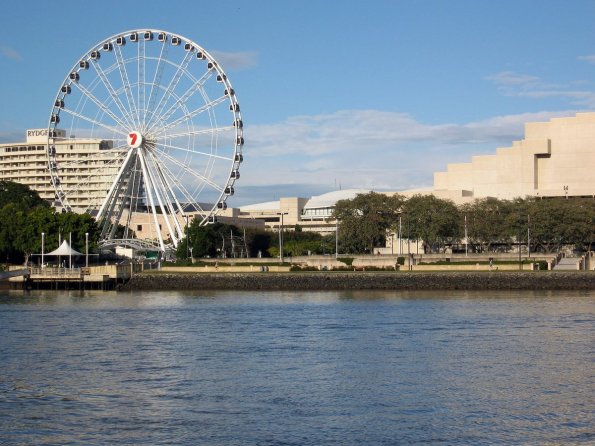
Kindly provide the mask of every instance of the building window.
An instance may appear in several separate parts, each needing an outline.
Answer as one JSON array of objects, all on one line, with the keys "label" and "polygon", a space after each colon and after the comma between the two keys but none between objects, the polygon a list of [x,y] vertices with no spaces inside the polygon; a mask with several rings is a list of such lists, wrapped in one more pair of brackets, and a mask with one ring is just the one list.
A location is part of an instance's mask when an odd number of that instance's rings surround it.
[{"label": "building window", "polygon": [[137,225],[137,231],[142,231],[142,225],[138,224],[140,225]]}]

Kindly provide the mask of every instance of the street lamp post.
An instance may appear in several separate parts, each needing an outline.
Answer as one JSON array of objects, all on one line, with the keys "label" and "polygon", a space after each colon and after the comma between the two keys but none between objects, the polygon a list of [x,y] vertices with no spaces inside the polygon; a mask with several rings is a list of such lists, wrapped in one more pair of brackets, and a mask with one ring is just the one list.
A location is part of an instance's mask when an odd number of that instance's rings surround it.
[{"label": "street lamp post", "polygon": [[521,251],[521,247],[522,231],[519,231],[518,240],[518,254],[519,266],[519,270],[522,270],[522,264]]},{"label": "street lamp post", "polygon": [[45,234],[43,231],[41,234],[41,266],[43,269],[44,265],[44,248]]},{"label": "street lamp post", "polygon": [[399,256],[402,256],[402,217],[400,213],[399,215],[399,228],[398,233],[399,233],[398,237],[399,241]]},{"label": "street lamp post", "polygon": [[85,243],[86,261],[85,263],[87,268],[89,265],[88,261],[89,251],[89,242],[88,237],[89,235],[87,231],[85,234]]},{"label": "street lamp post", "polygon": [[338,218],[336,218],[336,226],[335,247],[335,259],[339,258],[338,257],[338,228],[339,230],[338,222]]},{"label": "street lamp post", "polygon": [[465,246],[465,255],[467,258],[468,254],[468,236],[467,221],[467,217],[465,214],[464,221],[464,228]]},{"label": "street lamp post", "polygon": [[527,226],[527,250],[528,252],[527,257],[529,260],[531,252],[530,247],[530,239],[531,235],[530,224],[530,215],[528,215]]},{"label": "street lamp post", "polygon": [[280,215],[279,238],[279,257],[280,263],[283,263],[283,224],[284,226],[283,219],[284,215],[288,215],[288,212],[279,212],[281,213],[277,213],[277,215]]},{"label": "street lamp post", "polygon": [[188,259],[189,245],[189,237],[188,226],[189,224],[188,219],[188,215],[185,215],[186,225],[186,252],[187,256],[186,259]]}]

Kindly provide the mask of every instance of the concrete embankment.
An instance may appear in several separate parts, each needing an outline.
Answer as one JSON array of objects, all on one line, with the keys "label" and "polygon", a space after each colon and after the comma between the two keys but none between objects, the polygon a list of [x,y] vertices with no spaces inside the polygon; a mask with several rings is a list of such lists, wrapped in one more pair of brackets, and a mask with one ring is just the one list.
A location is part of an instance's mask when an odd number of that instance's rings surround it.
[{"label": "concrete embankment", "polygon": [[203,289],[256,290],[345,290],[349,289],[372,290],[491,290],[554,290],[558,289],[595,290],[595,272],[505,272],[427,272],[421,273],[399,272],[307,272],[273,273],[212,273],[206,274],[146,272],[134,275],[128,282],[121,286],[120,290],[199,290]]}]

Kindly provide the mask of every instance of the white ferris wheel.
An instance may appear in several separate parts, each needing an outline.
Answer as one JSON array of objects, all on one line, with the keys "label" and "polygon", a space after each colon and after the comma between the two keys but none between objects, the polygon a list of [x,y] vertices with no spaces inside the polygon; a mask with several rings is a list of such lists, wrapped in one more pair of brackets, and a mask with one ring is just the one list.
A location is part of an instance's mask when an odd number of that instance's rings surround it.
[{"label": "white ferris wheel", "polygon": [[218,211],[226,209],[226,199],[234,193],[234,183],[239,177],[239,167],[243,159],[243,124],[236,95],[223,69],[211,55],[196,43],[182,36],[159,30],[142,29],[124,32],[105,39],[86,52],[69,71],[56,96],[50,115],[48,133],[48,164],[57,205],[68,211],[87,212],[94,216],[101,230],[100,246],[108,247],[120,245],[164,251],[175,248],[183,237],[189,216],[200,219],[202,225],[211,222]]}]

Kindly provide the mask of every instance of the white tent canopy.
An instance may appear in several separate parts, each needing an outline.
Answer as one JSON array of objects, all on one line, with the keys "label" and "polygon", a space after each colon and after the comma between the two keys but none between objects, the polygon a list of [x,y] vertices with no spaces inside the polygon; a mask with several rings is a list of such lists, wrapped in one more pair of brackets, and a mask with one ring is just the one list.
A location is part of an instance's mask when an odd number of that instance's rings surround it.
[{"label": "white tent canopy", "polygon": [[85,255],[73,249],[65,239],[60,246],[55,250],[45,254],[47,256],[80,256]]}]

